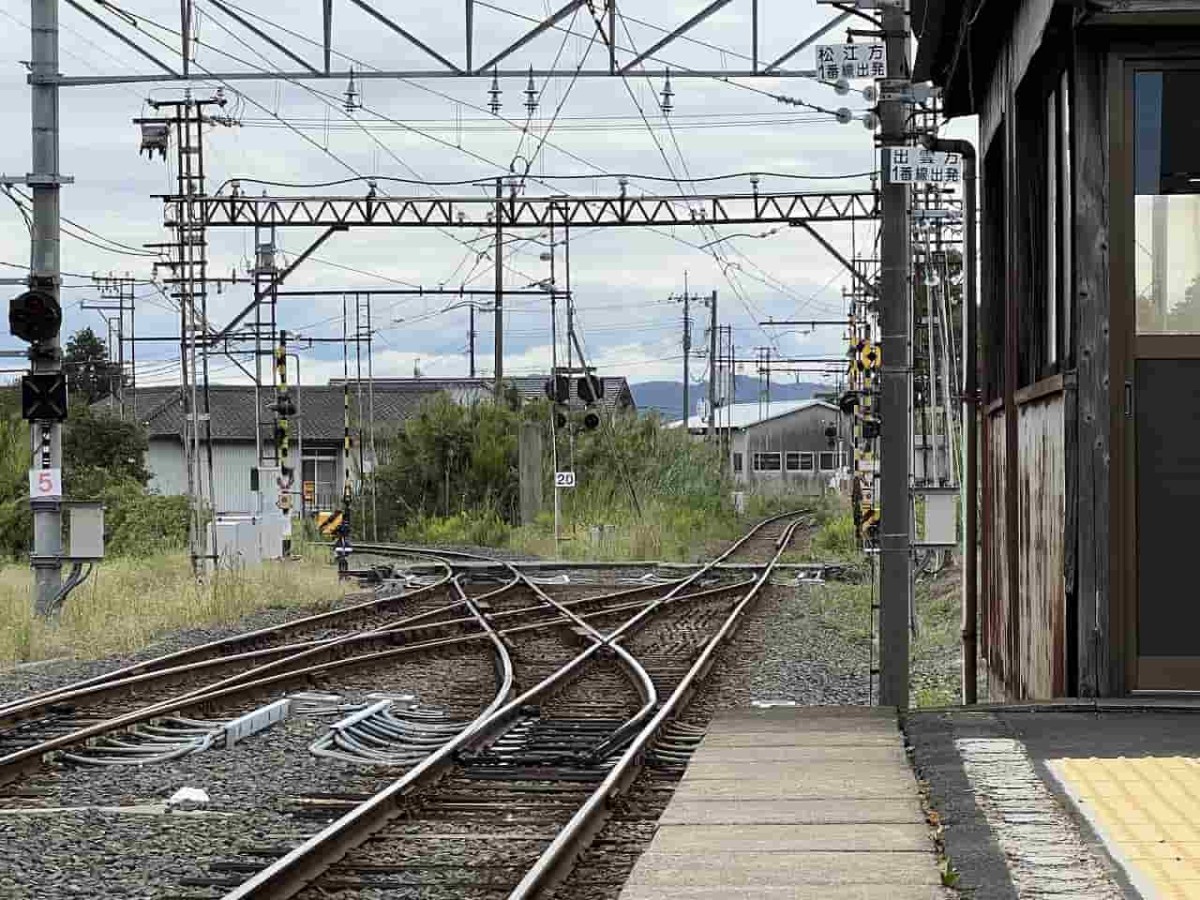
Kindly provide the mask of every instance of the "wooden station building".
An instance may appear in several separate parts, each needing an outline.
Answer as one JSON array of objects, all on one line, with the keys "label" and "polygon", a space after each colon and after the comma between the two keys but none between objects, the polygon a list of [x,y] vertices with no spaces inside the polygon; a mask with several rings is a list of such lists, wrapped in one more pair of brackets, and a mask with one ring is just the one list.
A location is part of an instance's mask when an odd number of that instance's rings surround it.
[{"label": "wooden station building", "polygon": [[940,85],[949,116],[979,115],[981,229],[980,386],[980,646],[994,700],[1105,696],[1200,689],[1200,530],[1193,521],[1200,487],[1200,0],[912,0],[912,27],[919,44],[913,79]]}]

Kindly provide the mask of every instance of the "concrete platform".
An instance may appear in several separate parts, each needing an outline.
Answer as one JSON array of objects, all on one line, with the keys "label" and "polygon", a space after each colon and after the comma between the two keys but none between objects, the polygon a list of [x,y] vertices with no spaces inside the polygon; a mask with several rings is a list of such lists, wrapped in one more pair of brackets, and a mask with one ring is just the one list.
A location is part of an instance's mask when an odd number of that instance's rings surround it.
[{"label": "concrete platform", "polygon": [[920,805],[916,780],[907,762],[894,712],[858,707],[777,707],[724,714],[713,721],[659,824],[653,841],[631,874],[619,900],[810,900],[940,900],[953,895],[944,889],[929,828]]},{"label": "concrete platform", "polygon": [[1181,697],[1164,702],[1140,697],[1126,701],[1080,702],[925,711],[908,715],[905,727],[922,777],[930,784],[930,801],[941,817],[947,851],[961,877],[960,886],[967,895],[1005,900],[1052,894],[1058,900],[1200,899],[1200,708]]}]

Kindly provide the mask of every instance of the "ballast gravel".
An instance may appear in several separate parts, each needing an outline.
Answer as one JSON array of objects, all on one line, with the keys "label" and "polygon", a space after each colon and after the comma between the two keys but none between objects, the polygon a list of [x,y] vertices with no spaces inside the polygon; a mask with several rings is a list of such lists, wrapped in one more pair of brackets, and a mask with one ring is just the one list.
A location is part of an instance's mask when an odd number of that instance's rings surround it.
[{"label": "ballast gravel", "polygon": [[[160,803],[181,787],[196,787],[207,791],[211,802],[198,811],[139,814],[95,810],[14,814],[0,812],[0,897],[32,900],[217,898],[229,887],[184,884],[190,879],[247,877],[221,867],[222,861],[256,859],[259,865],[304,839],[327,821],[299,812],[293,798],[317,794],[355,796],[378,790],[398,773],[366,770],[309,755],[308,744],[326,728],[329,720],[300,717],[283,722],[229,750],[212,750],[144,769],[92,770],[63,768],[29,780],[30,789],[48,792],[32,802],[42,806],[93,807]],[[702,725],[719,709],[744,707],[755,701],[782,701],[800,704],[862,704],[869,701],[870,641],[824,621],[811,585],[768,585],[696,697],[684,721]],[[339,691],[359,701],[369,690],[416,691],[426,703],[460,709],[495,688],[490,657],[479,652],[466,661],[449,655],[372,677],[366,670],[359,681],[311,685],[309,689]],[[625,834],[608,834],[622,849],[607,860],[609,886],[597,892],[594,884],[584,893],[572,893],[570,881],[555,895],[560,900],[606,900],[619,894],[620,873],[629,869],[653,830],[644,827]],[[114,668],[136,657],[22,673],[16,685],[6,675],[0,697],[8,698]],[[297,616],[298,610],[272,610],[234,628],[196,629],[165,639],[135,658],[143,658]],[[655,805],[670,797],[658,789]],[[465,674],[470,685],[453,686]]]}]

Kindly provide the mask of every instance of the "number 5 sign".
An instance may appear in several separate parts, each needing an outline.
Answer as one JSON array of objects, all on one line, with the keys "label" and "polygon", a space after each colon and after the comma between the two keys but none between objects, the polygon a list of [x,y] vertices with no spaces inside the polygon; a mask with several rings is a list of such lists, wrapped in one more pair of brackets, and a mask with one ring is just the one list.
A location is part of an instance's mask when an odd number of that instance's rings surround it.
[{"label": "number 5 sign", "polygon": [[31,499],[60,499],[62,495],[62,470],[58,467],[48,469],[30,469],[29,476],[30,495]]}]

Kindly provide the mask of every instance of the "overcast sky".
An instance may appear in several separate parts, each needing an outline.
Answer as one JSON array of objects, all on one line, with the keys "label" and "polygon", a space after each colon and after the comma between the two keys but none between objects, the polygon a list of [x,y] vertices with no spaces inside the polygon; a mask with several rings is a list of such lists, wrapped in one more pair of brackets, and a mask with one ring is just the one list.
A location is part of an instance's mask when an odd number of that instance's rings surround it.
[{"label": "overcast sky", "polygon": [[[368,175],[431,181],[474,181],[507,172],[516,157],[533,160],[528,193],[617,193],[616,173],[631,173],[630,193],[678,194],[677,179],[756,171],[821,178],[810,182],[764,176],[760,190],[867,189],[875,162],[872,133],[858,120],[843,126],[828,116],[782,104],[758,91],[786,94],[825,107],[866,111],[861,95],[838,96],[830,87],[799,78],[746,80],[741,87],[713,79],[673,78],[674,110],[668,120],[659,109],[662,64],[649,77],[539,80],[540,103],[525,134],[524,78],[504,79],[501,118],[487,113],[489,78],[360,82],[362,109],[348,115],[342,108],[343,80],[294,83],[243,81],[226,84],[227,109],[240,123],[207,131],[208,191],[235,177],[308,185]],[[584,346],[601,370],[637,381],[681,377],[681,309],[668,298],[687,282],[696,293],[718,292],[721,323],[733,325],[739,357],[772,343],[784,354],[808,356],[842,353],[841,333],[830,328],[807,334],[759,327],[760,319],[840,316],[847,273],[800,229],[752,227],[721,229],[575,229],[571,240],[571,279]],[[87,325],[104,334],[102,315],[79,307],[98,300],[85,275],[113,271],[150,279],[154,257],[113,252],[112,240],[131,248],[168,239],[157,195],[169,191],[174,162],[140,156],[134,117],[149,112],[144,99],[178,97],[178,86],[143,84],[63,89],[61,99],[62,172],[76,181],[62,190],[62,215],[105,239],[105,250],[63,234],[65,332]],[[492,286],[491,238],[472,231],[362,229],[336,235],[294,273],[288,285],[336,290],[394,286]],[[468,310],[440,311],[454,299],[377,297],[372,304],[376,375],[466,375]],[[28,172],[28,1],[0,0],[0,102],[10,131],[0,148],[0,172]],[[334,16],[335,68],[427,68],[438,64],[347,2],[339,2]],[[750,0],[733,0],[722,12],[656,55],[677,68],[739,67],[750,50]],[[205,2],[198,0],[198,71],[246,70],[297,65]],[[61,70],[72,75],[147,73],[154,67],[66,4],[61,4]],[[546,371],[550,360],[549,302],[528,296],[507,302],[505,372],[515,374]],[[440,0],[378,0],[376,4],[449,59],[463,62],[462,4]],[[562,22],[578,35],[549,30],[512,58],[513,67],[600,65],[606,56],[585,8]],[[760,0],[761,58],[773,60],[833,17],[813,0]],[[236,0],[263,29],[318,66],[321,49],[280,27],[320,42],[320,4]],[[488,59],[553,8],[549,0],[501,0],[477,4],[475,60]],[[707,4],[707,0],[642,0],[618,32],[621,45],[643,49]],[[342,334],[342,299],[281,299],[279,326],[319,339]],[[178,65],[169,32],[155,27],[178,21],[178,4],[164,0],[129,0],[120,7],[138,18],[142,43],[169,64]],[[505,245],[506,285],[517,289],[550,276],[537,233],[524,233]],[[253,232],[239,229],[211,231],[210,273],[244,272],[253,254]],[[145,337],[178,334],[178,314],[152,284],[137,287],[137,333]],[[17,206],[0,196],[0,262],[28,264],[28,234]],[[341,347],[319,343],[302,352],[302,378],[311,384],[342,373]],[[167,343],[138,346],[139,381],[177,381],[172,348]],[[209,317],[218,327],[249,301],[246,284],[211,294]],[[873,245],[873,225],[822,227],[845,254]],[[316,236],[315,230],[287,229],[277,235],[286,261]],[[478,316],[480,372],[492,371],[492,318]],[[246,191],[365,193],[362,183],[287,191],[245,183]],[[237,380],[232,362],[214,357],[213,381]],[[83,1],[98,17],[137,34],[94,0]],[[387,181],[379,189],[397,195],[431,190]],[[747,191],[745,177],[707,186],[722,191]],[[695,308],[695,343],[701,344],[708,311]],[[445,195],[479,195],[481,187],[437,187]],[[210,96],[219,82],[194,86],[196,97]],[[812,68],[811,49],[789,65]],[[696,247],[729,234],[743,234],[704,250]],[[557,281],[563,286],[563,253],[559,247]],[[18,277],[21,270],[0,266],[0,276]],[[6,335],[3,350],[23,346]],[[841,42],[845,26],[824,40]],[[567,174],[595,177],[555,182]]]}]

